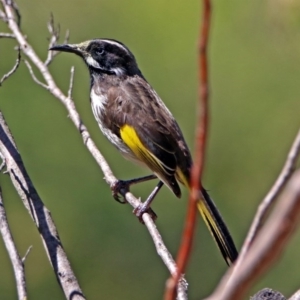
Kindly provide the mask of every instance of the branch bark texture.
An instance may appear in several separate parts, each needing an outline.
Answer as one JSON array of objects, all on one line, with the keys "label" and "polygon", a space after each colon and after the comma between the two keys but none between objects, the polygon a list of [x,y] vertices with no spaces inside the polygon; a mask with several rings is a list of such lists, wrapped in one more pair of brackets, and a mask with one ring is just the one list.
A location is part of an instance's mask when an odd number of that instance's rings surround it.
[{"label": "branch bark texture", "polygon": [[222,280],[216,290],[207,300],[236,300],[245,299],[245,294],[253,282],[267,270],[280,256],[288,242],[290,236],[294,231],[299,222],[300,216],[300,169],[291,177],[277,204],[265,225],[259,233],[245,257],[238,270],[231,274],[230,270]]},{"label": "branch bark texture", "polygon": [[19,300],[23,300],[27,298],[26,282],[25,277],[24,266],[22,261],[20,257],[13,239],[8,223],[5,210],[3,201],[1,187],[0,189],[0,231],[12,265],[16,282],[18,298]]},{"label": "branch bark texture", "polygon": [[276,199],[287,183],[292,174],[295,169],[296,163],[299,156],[300,150],[300,129],[296,136],[288,155],[282,170],[279,175],[274,184],[270,190],[260,204],[257,210],[257,212],[252,223],[242,248],[235,268],[242,262],[251,245],[256,237],[262,224],[272,205]]},{"label": "branch bark texture", "polygon": [[38,229],[44,244],[48,257],[55,272],[56,277],[62,288],[67,299],[78,300],[85,299],[77,280],[72,270],[61,242],[56,228],[49,211],[44,205],[35,188],[29,176],[26,171],[21,157],[14,141],[1,112],[0,113],[0,151],[5,161],[8,173],[14,186],[22,200],[24,205],[25,206]]}]

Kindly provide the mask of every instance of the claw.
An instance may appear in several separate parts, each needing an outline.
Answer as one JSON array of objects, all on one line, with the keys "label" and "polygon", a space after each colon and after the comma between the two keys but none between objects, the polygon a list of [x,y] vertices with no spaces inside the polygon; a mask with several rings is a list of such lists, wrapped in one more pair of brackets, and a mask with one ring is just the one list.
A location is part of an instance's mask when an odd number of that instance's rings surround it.
[{"label": "claw", "polygon": [[142,224],[144,224],[142,217],[144,213],[148,213],[154,222],[157,218],[157,216],[155,212],[150,208],[149,208],[142,204],[143,205],[140,205],[133,210],[133,214],[137,217]]},{"label": "claw", "polygon": [[[129,191],[129,184],[127,181],[119,180],[115,182],[111,187],[113,198],[118,202],[122,204],[126,204],[127,202],[124,196],[122,195],[123,193],[125,190],[125,193]],[[120,195],[121,195],[123,196],[121,198]],[[122,194],[121,192],[122,190]]]},{"label": "claw", "polygon": [[[123,180],[118,180],[111,185],[111,188],[112,194],[115,200],[122,204],[128,203],[127,202],[124,195],[128,192],[129,192],[130,185],[136,184],[137,183],[142,182],[156,178],[156,175],[151,175],[139,178],[125,181]],[[163,181],[159,181],[159,182],[155,188],[144,203],[140,205],[133,210],[133,212],[138,218],[141,223],[144,224],[142,217],[143,213],[148,213],[151,217],[154,222],[157,218],[157,215],[155,213],[150,207],[150,205],[153,200],[160,189],[163,185]]]},{"label": "claw", "polygon": [[[123,204],[127,203],[127,202],[123,195],[125,195],[126,192],[129,192],[129,189],[130,185],[136,184],[142,182],[143,182],[157,178],[156,175],[152,174],[153,175],[150,175],[142,177],[124,181],[125,180],[119,180],[115,182],[115,183],[111,185],[112,194],[115,200]],[[119,195],[122,195],[123,199],[124,200],[121,200]]]}]

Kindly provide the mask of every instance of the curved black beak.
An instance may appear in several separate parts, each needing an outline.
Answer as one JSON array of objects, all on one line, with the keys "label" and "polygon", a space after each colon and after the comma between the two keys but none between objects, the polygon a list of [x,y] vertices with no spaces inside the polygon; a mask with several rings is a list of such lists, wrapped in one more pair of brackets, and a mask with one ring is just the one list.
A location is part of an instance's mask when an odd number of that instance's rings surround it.
[{"label": "curved black beak", "polygon": [[64,44],[62,45],[56,45],[50,48],[49,50],[56,51],[67,52],[74,53],[78,55],[82,56],[82,50],[77,46],[79,45],[73,44]]}]

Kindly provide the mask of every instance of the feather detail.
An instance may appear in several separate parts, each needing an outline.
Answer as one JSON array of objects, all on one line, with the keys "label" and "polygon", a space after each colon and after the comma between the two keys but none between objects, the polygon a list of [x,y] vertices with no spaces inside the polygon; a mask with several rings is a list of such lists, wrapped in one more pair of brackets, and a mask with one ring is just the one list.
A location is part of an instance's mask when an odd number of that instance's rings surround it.
[{"label": "feather detail", "polygon": [[136,131],[132,126],[126,124],[120,128],[120,135],[122,140],[127,146],[134,154],[137,158],[137,159],[141,161],[151,169],[170,189],[174,192],[176,196],[180,197],[181,195],[180,189],[178,183],[177,183],[174,175],[175,173],[175,168],[170,167],[150,151],[148,149],[144,144],[140,138]]}]

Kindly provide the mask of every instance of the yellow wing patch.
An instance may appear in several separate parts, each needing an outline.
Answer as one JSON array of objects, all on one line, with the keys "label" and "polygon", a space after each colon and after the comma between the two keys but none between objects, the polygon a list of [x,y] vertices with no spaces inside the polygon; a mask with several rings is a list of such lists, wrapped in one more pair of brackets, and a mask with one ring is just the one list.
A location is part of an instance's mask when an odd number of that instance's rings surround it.
[{"label": "yellow wing patch", "polygon": [[121,138],[123,141],[139,159],[143,161],[142,157],[141,156],[141,152],[146,153],[147,155],[148,151],[142,143],[133,127],[125,124],[122,128],[121,126],[120,132]]},{"label": "yellow wing patch", "polygon": [[147,165],[151,169],[159,175],[159,174],[163,177],[165,177],[165,174],[169,172],[168,171],[167,169],[171,169],[164,164],[154,155],[148,150],[142,142],[137,134],[135,129],[131,126],[126,124],[120,128],[120,132],[121,138],[123,141],[130,149],[135,155],[137,159],[138,159]]}]

